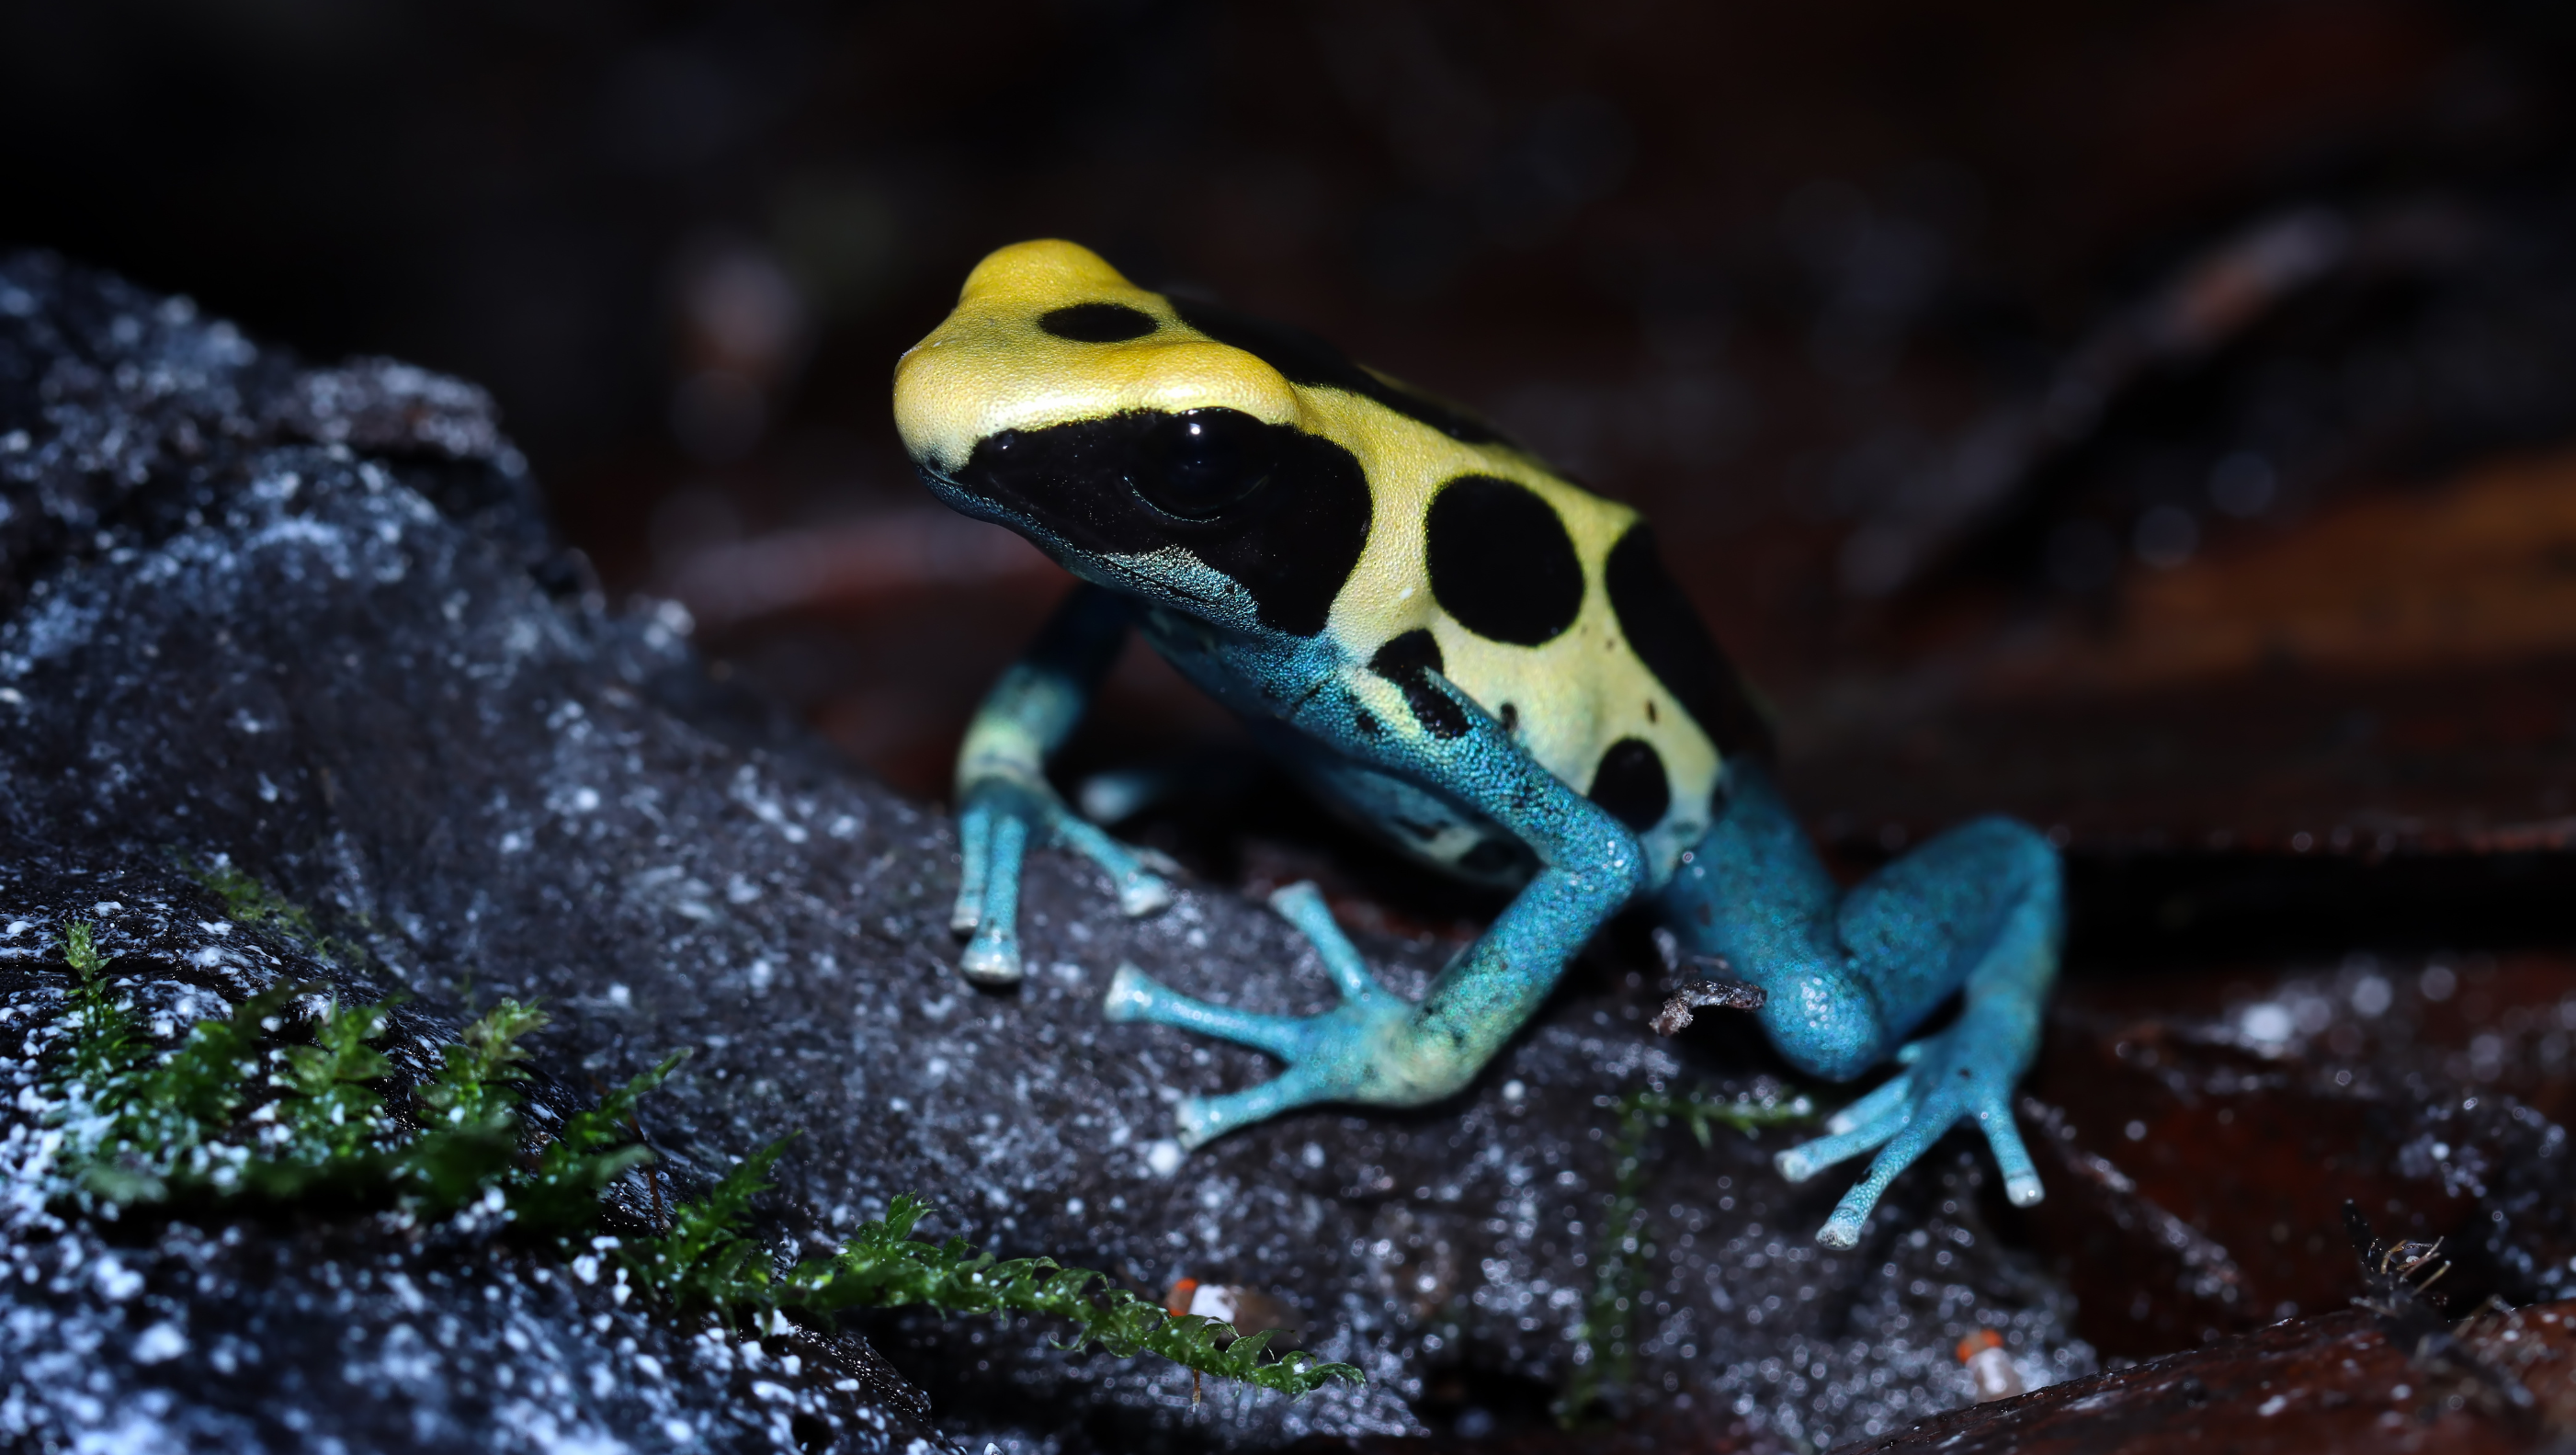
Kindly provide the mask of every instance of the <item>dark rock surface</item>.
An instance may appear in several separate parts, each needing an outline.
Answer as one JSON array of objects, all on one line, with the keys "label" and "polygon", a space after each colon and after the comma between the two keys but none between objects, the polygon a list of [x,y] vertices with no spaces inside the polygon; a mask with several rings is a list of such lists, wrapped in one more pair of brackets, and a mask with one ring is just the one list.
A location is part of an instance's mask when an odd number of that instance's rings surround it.
[{"label": "dark rock surface", "polygon": [[2437,1386],[2363,1312],[2349,1311],[2289,1321],[2123,1371],[2073,1381],[2028,1395],[1934,1419],[1892,1438],[1853,1448],[1850,1455],[1939,1450],[1948,1455],[2136,1455],[2190,1448],[2214,1448],[2263,1455],[2328,1450],[2503,1452],[2530,1449],[2539,1430],[2458,1397],[2457,1389]]},{"label": "dark rock surface", "polygon": [[[1230,895],[1193,893],[1152,921],[1120,921],[1087,871],[1040,854],[1029,878],[1026,988],[982,996],[951,970],[949,824],[849,774],[698,672],[671,612],[610,615],[545,543],[525,473],[470,387],[380,362],[311,372],[189,309],[37,255],[0,263],[0,477],[8,507],[0,659],[0,936],[10,1275],[0,1287],[0,1429],[38,1449],[117,1432],[249,1446],[604,1447],[705,1443],[902,1448],[914,1438],[1039,1450],[1247,1444],[1527,1420],[1572,1372],[1626,1092],[1749,1089],[1760,1065],[1725,1035],[1661,1046],[1642,1027],[1659,987],[1608,956],[1459,1103],[1408,1116],[1297,1115],[1190,1155],[1171,1142],[1170,1100],[1270,1074],[1260,1058],[1163,1030],[1104,1025],[1095,1001],[1121,960],[1211,997],[1274,1010],[1321,1008],[1328,985],[1283,923]],[[1297,1400],[1216,1387],[1197,1400],[1185,1371],[1053,1349],[1043,1328],[889,1315],[858,1329],[717,1337],[466,1225],[413,1230],[360,1220],[95,1223],[45,1205],[42,1062],[67,975],[56,944],[70,919],[94,920],[119,982],[176,1029],[284,973],[412,996],[401,1030],[415,1058],[494,994],[542,997],[559,1019],[538,1043],[543,1099],[564,1108],[681,1046],[699,1053],[644,1109],[645,1131],[683,1192],[775,1137],[802,1130],[764,1210],[782,1251],[816,1251],[908,1189],[941,1204],[932,1231],[1099,1268],[1154,1297],[1182,1276],[1263,1290],[1314,1352],[1362,1365],[1370,1383]],[[2091,1369],[2062,1291],[1993,1237],[1987,1166],[1960,1143],[1899,1184],[1859,1252],[1837,1256],[1808,1241],[1839,1187],[1786,1188],[1752,1138],[1725,1133],[1703,1154],[1676,1128],[1649,1139],[1642,1199],[1654,1245],[1634,1378],[1614,1399],[1700,1413],[1749,1436],[1824,1444],[1894,1428],[1967,1398],[1953,1343],[1995,1327],[2033,1383]],[[370,951],[354,978],[241,925],[177,869],[223,854]],[[1444,947],[1378,940],[1391,982],[1417,988]]]}]

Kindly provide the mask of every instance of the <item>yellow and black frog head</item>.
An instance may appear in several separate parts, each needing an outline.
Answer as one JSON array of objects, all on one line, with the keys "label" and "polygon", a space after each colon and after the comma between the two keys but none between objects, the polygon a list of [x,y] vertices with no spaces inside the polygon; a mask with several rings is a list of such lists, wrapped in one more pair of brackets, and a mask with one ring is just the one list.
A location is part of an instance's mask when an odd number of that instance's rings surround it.
[{"label": "yellow and black frog head", "polygon": [[1387,432],[1356,433],[1337,415],[1355,407],[1391,411],[1450,448],[1501,445],[1489,425],[1365,370],[1316,337],[1207,304],[1143,291],[1083,247],[1050,239],[997,250],[970,274],[954,312],[897,365],[896,422],[927,482],[953,507],[1022,532],[1076,575],[1235,627],[1311,637],[1324,629],[1335,599],[1367,547],[1375,507],[1366,463],[1343,441],[1381,439]]}]

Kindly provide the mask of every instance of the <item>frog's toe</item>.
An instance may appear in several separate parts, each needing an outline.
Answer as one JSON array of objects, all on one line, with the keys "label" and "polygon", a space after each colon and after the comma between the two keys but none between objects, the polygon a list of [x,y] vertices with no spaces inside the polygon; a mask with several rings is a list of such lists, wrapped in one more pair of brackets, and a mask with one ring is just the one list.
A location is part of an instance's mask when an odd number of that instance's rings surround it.
[{"label": "frog's toe", "polygon": [[1775,1161],[1786,1179],[1800,1182],[1831,1165],[1875,1148],[1877,1153],[1864,1177],[1845,1194],[1816,1238],[1821,1244],[1839,1248],[1855,1247],[1865,1221],[1892,1182],[1962,1119],[1972,1120],[1987,1138],[2003,1176],[2007,1198],[2018,1207],[2040,1202],[2044,1189],[2013,1121],[2006,1092],[1989,1086],[1934,1086],[1916,1089],[1899,1104],[1868,1108],[1879,1092],[1846,1110],[1864,1113],[1845,1129],[1782,1153]]},{"label": "frog's toe", "polygon": [[1016,932],[1006,925],[988,922],[978,927],[960,957],[960,971],[973,983],[996,987],[1014,984],[1022,978],[1023,966]]},{"label": "frog's toe", "polygon": [[1022,863],[1027,839],[1027,825],[1015,814],[977,803],[960,816],[961,888],[950,919],[953,932],[972,935],[960,958],[960,969],[972,983],[1006,987],[1022,978],[1022,964],[1016,925]]},{"label": "frog's toe", "polygon": [[[1877,1135],[1883,1144],[1865,1176],[1840,1199],[1825,1225],[1816,1233],[1816,1241],[1825,1246],[1846,1249],[1856,1246],[1866,1220],[1895,1178],[1927,1151],[1957,1118],[1957,1111],[1944,1114],[1934,1107],[1917,1107],[1911,1114],[1899,1113],[1891,1134],[1885,1122],[1824,1141],[1857,1142],[1867,1135]],[[1855,1155],[1863,1147],[1838,1150],[1842,1156]]]},{"label": "frog's toe", "polygon": [[1171,905],[1174,897],[1169,881],[1149,867],[1145,855],[1121,843],[1092,823],[1061,810],[1051,826],[1057,840],[1094,862],[1112,880],[1122,914],[1132,917],[1147,916]]},{"label": "frog's toe", "polygon": [[2016,1207],[2028,1207],[2042,1201],[2045,1193],[2037,1171],[2018,1131],[2009,1106],[1999,1095],[1978,1109],[1975,1119],[1986,1136],[2002,1174],[2007,1198]]},{"label": "frog's toe", "polygon": [[1313,1102],[1331,1099],[1333,1091],[1313,1067],[1296,1064],[1272,1080],[1240,1091],[1212,1097],[1188,1097],[1175,1108],[1180,1140],[1185,1147],[1195,1148],[1237,1129]]},{"label": "frog's toe", "polygon": [[958,819],[960,871],[959,887],[952,909],[950,925],[952,932],[962,935],[971,934],[982,922],[991,850],[992,811],[986,806],[971,803],[962,810]]},{"label": "frog's toe", "polygon": [[1774,1157],[1774,1165],[1789,1182],[1803,1182],[1837,1164],[1883,1145],[1896,1136],[1906,1125],[1909,1112],[1901,1103],[1858,1121],[1846,1121],[1850,1108],[1828,1123],[1828,1135],[1782,1151]]},{"label": "frog's toe", "polygon": [[[1909,1072],[1900,1072],[1880,1086],[1830,1115],[1825,1124],[1826,1133],[1838,1135],[1883,1122],[1892,1111],[1901,1113],[1911,1095],[1911,1076]],[[1875,1146],[1886,1140],[1886,1135],[1867,1143],[1860,1150]],[[1894,1135],[1892,1126],[1887,1135]]]},{"label": "frog's toe", "polygon": [[1129,917],[1146,917],[1168,907],[1173,901],[1173,894],[1168,883],[1153,873],[1141,870],[1119,881],[1118,896],[1121,913]]},{"label": "frog's toe", "polygon": [[1247,1045],[1292,1062],[1306,1049],[1308,1038],[1305,1021],[1213,1005],[1167,988],[1131,964],[1121,964],[1102,1003],[1105,1018],[1115,1022],[1143,1022],[1167,1025]]}]

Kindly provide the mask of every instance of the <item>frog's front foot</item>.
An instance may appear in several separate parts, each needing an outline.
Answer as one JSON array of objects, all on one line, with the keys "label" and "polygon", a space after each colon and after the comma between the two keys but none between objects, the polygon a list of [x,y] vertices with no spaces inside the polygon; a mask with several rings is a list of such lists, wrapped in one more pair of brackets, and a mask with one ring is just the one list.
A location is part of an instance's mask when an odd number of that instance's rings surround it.
[{"label": "frog's front foot", "polygon": [[2044,1189],[2012,1118],[2010,1091],[2029,1060],[2036,1033],[2034,1010],[1975,1002],[1944,1032],[1907,1045],[1896,1056],[1903,1067],[1894,1077],[1829,1118],[1825,1136],[1779,1153],[1774,1162],[1784,1178],[1796,1183],[1861,1153],[1880,1148],[1866,1176],[1841,1199],[1816,1241],[1838,1249],[1856,1246],[1865,1220],[1892,1181],[1958,1121],[1971,1118],[1987,1138],[2004,1178],[2007,1197],[2017,1207],[2040,1202]]},{"label": "frog's front foot", "polygon": [[1140,917],[1166,907],[1173,899],[1168,881],[1148,867],[1143,856],[1072,812],[1051,794],[997,784],[971,791],[959,817],[961,880],[950,921],[953,932],[970,936],[959,963],[968,979],[987,985],[1008,985],[1022,978],[1022,963],[1016,925],[1024,853],[1032,833],[1081,853],[1110,876],[1123,914]]},{"label": "frog's front foot", "polygon": [[1130,965],[1121,965],[1106,996],[1103,1013],[1114,1022],[1146,1021],[1191,1030],[1253,1047],[1288,1063],[1282,1075],[1262,1085],[1222,1096],[1186,1099],[1177,1109],[1181,1141],[1192,1148],[1240,1127],[1300,1106],[1328,1101],[1417,1106],[1453,1093],[1471,1078],[1476,1067],[1441,1053],[1436,1039],[1421,1035],[1418,1006],[1380,986],[1334,921],[1315,886],[1301,882],[1274,892],[1269,903],[1313,943],[1343,998],[1340,1007],[1311,1017],[1274,1016],[1215,1006],[1172,991]]}]

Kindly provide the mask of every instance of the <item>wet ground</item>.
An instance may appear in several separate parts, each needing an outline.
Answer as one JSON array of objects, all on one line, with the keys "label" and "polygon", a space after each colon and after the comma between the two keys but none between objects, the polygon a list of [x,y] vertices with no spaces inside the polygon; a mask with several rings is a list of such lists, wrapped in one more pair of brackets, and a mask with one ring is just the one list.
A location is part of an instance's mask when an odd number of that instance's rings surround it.
[{"label": "wet ground", "polygon": [[[1372,1389],[1302,1407],[1209,1401],[1165,1373],[900,1317],[836,1336],[890,1425],[1044,1451],[1314,1440],[1377,1450],[1948,1448],[2542,1449],[2566,1433],[2576,919],[2576,112],[2563,81],[2576,36],[2551,6],[2372,0],[2232,6],[1501,7],[1431,4],[820,9],[776,0],[711,20],[383,6],[365,26],[266,18],[120,28],[77,6],[8,16],[0,129],[20,146],[0,225],[205,303],[85,302],[89,341],[12,357],[0,625],[60,682],[161,681],[163,649],[294,732],[230,739],[153,692],[46,701],[52,755],[8,784],[17,831],[79,848],[78,871],[145,874],[171,842],[230,852],[315,902],[373,908],[428,1017],[474,972],[583,1008],[549,1066],[568,1085],[684,1038],[706,1044],[661,1145],[688,1172],[843,1105],[771,1213],[783,1235],[826,1233],[901,1184],[952,1198],[961,1232],[1098,1263],[1157,1297],[1183,1277],[1242,1290],[1372,1370]],[[1253,895],[1311,877],[1392,975],[1419,975],[1492,911],[1345,836],[1279,788],[1223,718],[1142,653],[1124,661],[1063,777],[1194,871],[1193,920],[1111,921],[1079,870],[1042,856],[1031,883],[1053,958],[1018,1000],[958,996],[939,919],[947,761],[970,706],[1064,584],[1034,553],[919,496],[885,420],[885,374],[987,247],[1050,232],[1097,244],[1135,273],[1301,322],[1474,407],[1654,520],[1694,599],[1779,712],[1784,783],[1840,869],[1855,874],[1969,814],[2017,813],[2062,843],[2074,892],[2068,970],[2023,1107],[2050,1200],[2005,1208],[1964,1142],[1899,1189],[1872,1259],[1818,1260],[1759,1143],[1629,1122],[1640,1089],[1776,1090],[1766,1051],[1717,1018],[1668,1043],[1644,1033],[1664,972],[1641,926],[1615,926],[1513,1060],[1457,1108],[1411,1120],[1330,1117],[1157,1172],[1157,1075],[1241,1085],[1260,1060],[1097,1027],[1088,994],[1117,957],[1279,1007],[1316,988]],[[136,590],[180,537],[294,553],[334,527],[411,583],[239,596],[233,642],[96,620],[40,640],[29,592]],[[1658,1323],[1607,1382],[1576,1333],[1630,1146]],[[707,1355],[644,1405],[571,1390],[557,1414],[607,1430],[680,1413],[744,1446],[801,1438],[740,1411],[741,1358]],[[213,1366],[118,1359],[134,1310],[71,1278],[93,1340],[52,1367],[167,1391]],[[423,357],[493,389],[528,471],[473,388],[376,364],[311,370],[209,318],[310,348]],[[311,651],[393,637],[421,664],[348,678]],[[569,1325],[582,1297],[508,1270],[508,1310]],[[466,1446],[494,1431],[443,1374],[419,1396]],[[619,1337],[682,1362],[689,1334],[625,1310]],[[13,1008],[57,994],[34,955],[10,959]],[[179,980],[196,930],[137,925]],[[662,834],[606,782],[712,828]],[[281,1447],[308,1398],[256,1384]],[[117,815],[61,786],[133,772]],[[566,835],[537,866],[497,847],[518,832]],[[883,1096],[942,1112],[884,1126],[861,1113]],[[2356,1252],[2347,1207],[2403,1256]],[[13,348],[42,310],[0,295]],[[273,1289],[286,1308],[306,1291],[291,1247]],[[446,570],[480,605],[442,617]],[[349,693],[421,710],[343,712]]]}]

